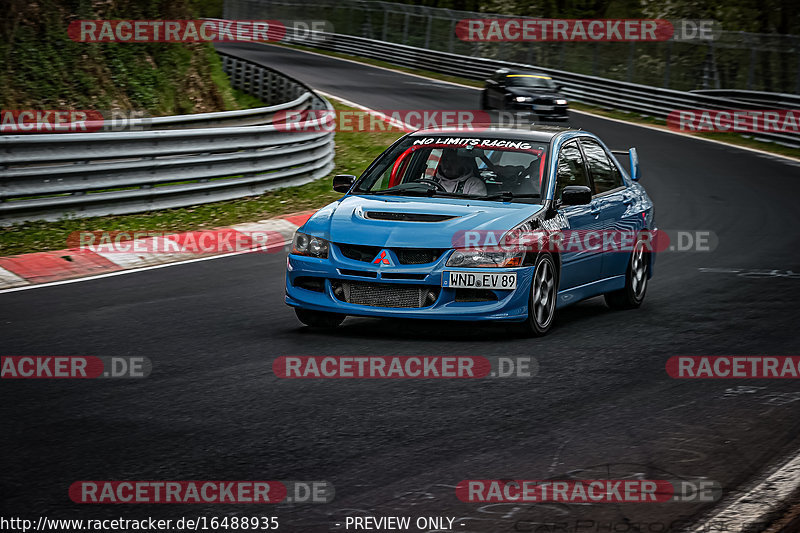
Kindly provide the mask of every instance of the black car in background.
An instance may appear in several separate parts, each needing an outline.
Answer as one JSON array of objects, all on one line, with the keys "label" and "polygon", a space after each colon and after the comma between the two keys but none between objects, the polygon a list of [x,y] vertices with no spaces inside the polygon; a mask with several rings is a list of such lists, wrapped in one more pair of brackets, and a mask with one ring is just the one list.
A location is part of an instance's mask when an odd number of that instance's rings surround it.
[{"label": "black car in background", "polygon": [[486,80],[484,89],[481,96],[481,107],[485,110],[501,110],[517,112],[527,112],[535,115],[541,120],[549,120],[564,121],[568,119],[566,97],[559,92],[560,86],[555,83],[549,75],[533,71],[501,69],[494,73],[490,79]]}]

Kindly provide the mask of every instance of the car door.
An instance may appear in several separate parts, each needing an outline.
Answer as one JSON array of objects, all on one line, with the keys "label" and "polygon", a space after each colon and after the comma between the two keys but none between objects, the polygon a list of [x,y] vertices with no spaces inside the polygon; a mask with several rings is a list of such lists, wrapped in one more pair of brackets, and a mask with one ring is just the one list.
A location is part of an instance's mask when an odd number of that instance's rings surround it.
[{"label": "car door", "polygon": [[620,172],[607,152],[596,140],[584,136],[580,140],[593,186],[593,202],[599,211],[598,216],[604,232],[601,277],[605,278],[625,274],[630,253],[621,248],[622,236],[632,237],[636,229],[635,225],[637,221],[624,218],[632,197],[625,185]]},{"label": "car door", "polygon": [[[587,232],[599,232],[602,228],[602,223],[599,219],[599,213],[593,201],[592,205],[562,206],[557,210],[568,219],[569,229],[565,234],[561,256],[562,263],[559,290],[571,289],[600,279],[602,255],[596,251],[590,250],[585,246]],[[557,161],[555,198],[560,201],[562,188],[571,185],[579,185],[591,187],[583,155],[577,140],[572,140],[561,146]]]}]

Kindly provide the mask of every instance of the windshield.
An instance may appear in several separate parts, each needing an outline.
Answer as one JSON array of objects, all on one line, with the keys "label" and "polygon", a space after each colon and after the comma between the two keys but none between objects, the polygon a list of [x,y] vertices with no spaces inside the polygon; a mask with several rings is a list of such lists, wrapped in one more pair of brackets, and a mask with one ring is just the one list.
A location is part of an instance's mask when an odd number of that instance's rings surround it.
[{"label": "windshield", "polygon": [[555,90],[555,84],[549,76],[529,74],[511,74],[506,76],[507,85],[511,87],[522,87]]},{"label": "windshield", "polygon": [[540,203],[539,196],[542,189],[547,144],[518,139],[490,139],[429,136],[406,138],[383,154],[376,164],[361,179],[355,189],[356,194],[385,194],[419,196],[464,197],[498,201],[523,201],[527,203]]}]

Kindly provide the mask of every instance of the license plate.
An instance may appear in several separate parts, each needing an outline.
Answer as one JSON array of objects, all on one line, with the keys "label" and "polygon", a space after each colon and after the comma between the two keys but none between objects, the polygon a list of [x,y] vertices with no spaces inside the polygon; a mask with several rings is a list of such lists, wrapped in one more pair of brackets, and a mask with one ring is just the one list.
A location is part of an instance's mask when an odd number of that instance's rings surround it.
[{"label": "license plate", "polygon": [[517,277],[517,273],[466,272],[464,271],[444,271],[442,279],[442,286],[450,288],[472,288],[498,290],[511,290],[516,289]]},{"label": "license plate", "polygon": [[548,105],[534,105],[533,107],[535,111],[552,111],[554,110],[554,106]]}]

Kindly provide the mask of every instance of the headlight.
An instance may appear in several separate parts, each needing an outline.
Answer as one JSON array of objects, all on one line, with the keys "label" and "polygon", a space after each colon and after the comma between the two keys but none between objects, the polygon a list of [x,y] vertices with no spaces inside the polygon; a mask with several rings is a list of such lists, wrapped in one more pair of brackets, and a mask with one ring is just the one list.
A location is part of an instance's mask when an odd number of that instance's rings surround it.
[{"label": "headlight", "polygon": [[556,105],[567,105],[567,100],[565,99],[556,99],[555,102]]},{"label": "headlight", "polygon": [[524,252],[518,251],[492,251],[470,250],[455,250],[446,263],[446,267],[516,267],[521,265]]},{"label": "headlight", "polygon": [[513,99],[515,99],[515,101],[520,103],[529,102],[533,100],[533,98],[532,97],[522,96],[517,96]]},{"label": "headlight", "polygon": [[327,240],[317,237],[308,235],[300,232],[296,232],[293,239],[292,254],[301,255],[326,259],[328,256],[329,245]]}]

